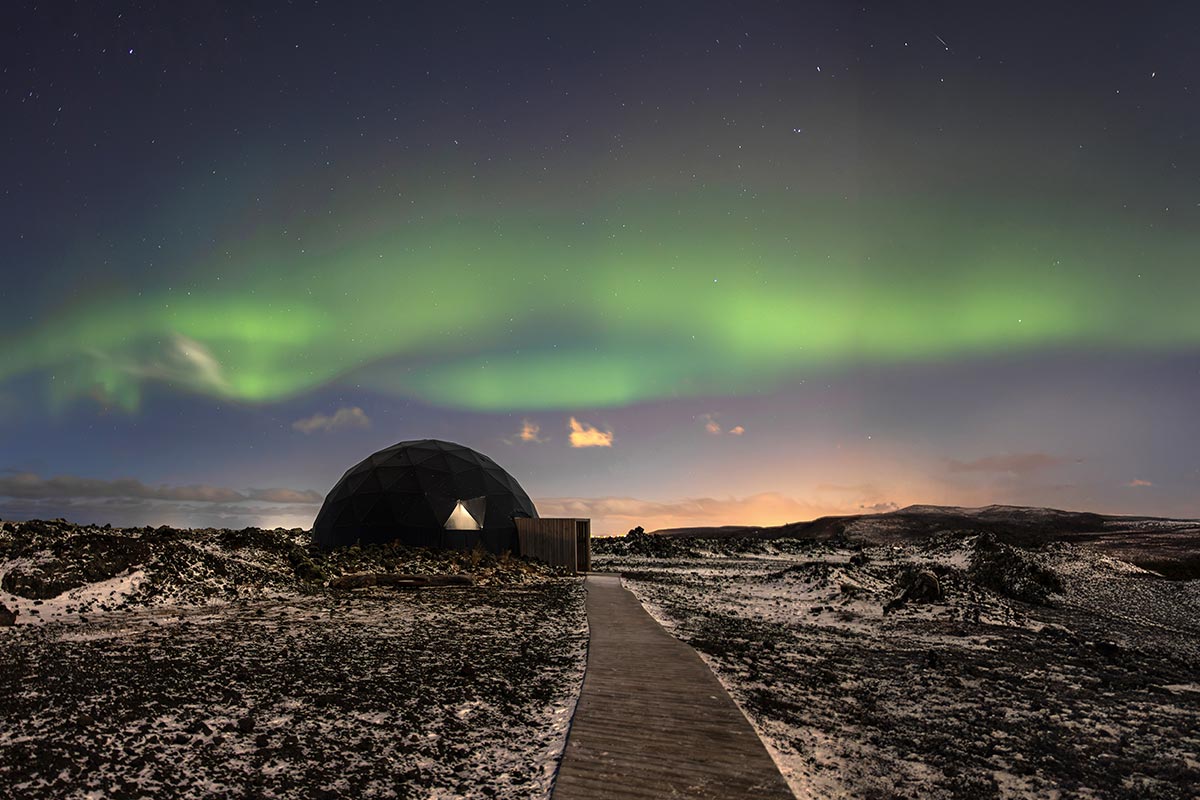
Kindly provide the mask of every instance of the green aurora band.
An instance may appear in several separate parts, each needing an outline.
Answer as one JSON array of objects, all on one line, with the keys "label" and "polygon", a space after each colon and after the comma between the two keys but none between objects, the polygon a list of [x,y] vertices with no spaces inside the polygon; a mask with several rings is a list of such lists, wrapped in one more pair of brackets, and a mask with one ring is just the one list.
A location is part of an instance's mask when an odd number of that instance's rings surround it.
[{"label": "green aurora band", "polygon": [[257,403],[280,400],[340,381],[444,406],[490,411],[623,405],[665,397],[757,394],[804,376],[806,370],[845,364],[910,362],[1058,348],[1170,350],[1200,344],[1200,318],[1191,306],[1200,292],[1194,233],[1079,209],[1079,203],[973,203],[914,197],[862,200],[761,194],[753,199],[709,192],[615,199],[584,210],[477,209],[415,216],[411,208],[372,209],[373,229],[325,223],[304,227],[305,249],[282,244],[277,231],[221,242],[224,255],[171,270],[186,291],[162,287],[75,303],[9,339],[0,350],[0,384],[29,373],[42,376],[57,408],[82,395],[134,411],[149,380],[225,399]]}]

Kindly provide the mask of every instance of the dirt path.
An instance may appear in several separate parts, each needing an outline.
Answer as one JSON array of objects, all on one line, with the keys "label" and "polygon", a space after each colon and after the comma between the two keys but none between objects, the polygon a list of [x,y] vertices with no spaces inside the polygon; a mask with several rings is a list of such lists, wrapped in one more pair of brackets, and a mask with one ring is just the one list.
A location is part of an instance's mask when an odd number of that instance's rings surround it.
[{"label": "dirt path", "polygon": [[586,674],[553,793],[554,800],[587,800],[598,798],[794,798],[758,736],[705,663],[692,648],[669,635],[622,586],[618,575],[591,575],[586,579],[588,619],[591,631]]}]

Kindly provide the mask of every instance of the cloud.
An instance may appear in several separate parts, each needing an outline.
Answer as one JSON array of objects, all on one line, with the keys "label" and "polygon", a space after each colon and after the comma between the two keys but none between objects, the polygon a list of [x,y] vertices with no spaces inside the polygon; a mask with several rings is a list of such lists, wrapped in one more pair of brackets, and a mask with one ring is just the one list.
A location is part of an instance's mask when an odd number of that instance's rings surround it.
[{"label": "cloud", "polygon": [[322,501],[322,496],[313,491],[277,488],[265,489],[253,489],[243,492],[228,488],[200,484],[184,486],[148,485],[135,479],[123,478],[108,480],[66,475],[43,478],[29,471],[0,475],[0,497],[20,498],[30,500],[96,498],[150,501],[185,502],[213,504],[222,503],[236,503],[250,500],[289,504],[316,504]]},{"label": "cloud", "polygon": [[860,504],[859,509],[864,512],[869,514],[882,513],[898,510],[900,506],[894,502],[878,502],[871,504]]},{"label": "cloud", "polygon": [[251,489],[246,492],[247,499],[266,502],[281,503],[317,504],[324,502],[324,496],[313,490],[298,490],[283,488],[269,488],[265,489]]},{"label": "cloud", "polygon": [[305,434],[311,434],[317,431],[331,431],[345,427],[366,428],[370,426],[370,420],[360,407],[344,407],[339,409],[330,417],[319,412],[309,417],[298,420],[292,423],[292,428]]},{"label": "cloud", "polygon": [[77,497],[32,499],[16,498],[0,498],[0,519],[14,520],[63,518],[79,524],[110,524],[120,527],[171,525],[180,528],[214,527],[221,528],[262,527],[309,528],[316,513],[312,506],[279,504],[168,502],[134,498],[99,498]]},{"label": "cloud", "polygon": [[521,429],[518,436],[521,441],[538,443],[546,441],[540,437],[540,425],[528,420],[523,420]]},{"label": "cloud", "polygon": [[732,426],[728,430],[724,430],[722,426],[717,420],[718,414],[714,413],[707,413],[700,415],[700,419],[704,424],[705,431],[709,434],[718,435],[725,433],[729,435],[739,436],[745,434],[745,428],[741,425]]},{"label": "cloud", "polygon": [[1022,475],[1048,468],[1079,461],[1037,452],[987,456],[970,461],[948,460],[948,468],[955,472],[986,472],[1009,473],[1016,475]]},{"label": "cloud", "polygon": [[570,446],[574,448],[597,447],[611,447],[615,435],[610,431],[602,431],[591,425],[579,422],[575,417],[571,417],[569,421],[570,435]]},{"label": "cloud", "polygon": [[178,486],[149,486],[133,479],[103,480],[64,475],[44,479],[34,473],[23,472],[0,476],[0,496],[28,498],[105,497],[124,497],[175,501],[230,502],[246,499],[242,494],[231,489],[202,485]]},{"label": "cloud", "polygon": [[1152,487],[1154,484],[1150,481],[1135,478],[1131,481],[1124,485],[1127,487],[1135,488],[1144,487]]}]

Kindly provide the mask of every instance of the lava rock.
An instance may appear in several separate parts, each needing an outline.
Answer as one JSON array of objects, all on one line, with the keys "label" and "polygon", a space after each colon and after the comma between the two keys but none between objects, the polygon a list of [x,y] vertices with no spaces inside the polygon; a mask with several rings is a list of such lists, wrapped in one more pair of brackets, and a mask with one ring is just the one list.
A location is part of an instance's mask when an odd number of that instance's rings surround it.
[{"label": "lava rock", "polygon": [[11,568],[0,580],[0,588],[12,594],[29,599],[49,599],[82,585],[85,581],[66,564],[61,561],[49,561],[37,566],[27,567],[20,566]]},{"label": "lava rock", "polygon": [[211,735],[213,731],[211,727],[201,720],[194,722],[186,729],[188,733],[203,735]]},{"label": "lava rock", "polygon": [[1062,581],[1057,574],[1035,562],[1029,551],[1000,542],[990,534],[983,534],[977,539],[970,561],[969,576],[978,584],[1011,598],[1038,605],[1048,605],[1052,594],[1062,593],[1064,589]]},{"label": "lava rock", "polygon": [[937,575],[931,570],[909,570],[901,578],[899,584],[903,591],[901,595],[888,602],[884,608],[884,614],[889,613],[910,602],[937,602],[944,599],[944,591]]}]

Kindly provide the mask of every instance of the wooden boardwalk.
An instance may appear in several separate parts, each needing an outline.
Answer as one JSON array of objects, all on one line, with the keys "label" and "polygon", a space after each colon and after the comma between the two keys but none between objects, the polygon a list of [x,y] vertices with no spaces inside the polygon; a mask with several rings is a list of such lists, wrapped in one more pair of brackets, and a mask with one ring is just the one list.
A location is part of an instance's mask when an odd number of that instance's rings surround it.
[{"label": "wooden boardwalk", "polygon": [[695,651],[666,632],[621,585],[619,575],[592,575],[585,578],[587,615],[591,631],[585,677],[552,796],[556,800],[582,800],[628,798],[753,798],[757,800],[794,799],[790,790],[751,725]]}]

